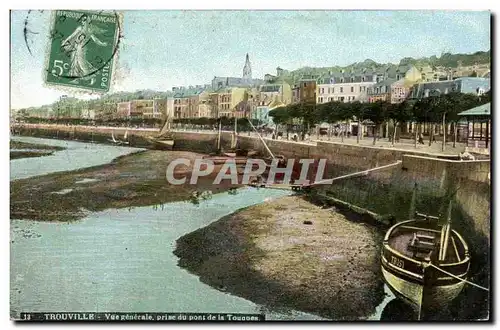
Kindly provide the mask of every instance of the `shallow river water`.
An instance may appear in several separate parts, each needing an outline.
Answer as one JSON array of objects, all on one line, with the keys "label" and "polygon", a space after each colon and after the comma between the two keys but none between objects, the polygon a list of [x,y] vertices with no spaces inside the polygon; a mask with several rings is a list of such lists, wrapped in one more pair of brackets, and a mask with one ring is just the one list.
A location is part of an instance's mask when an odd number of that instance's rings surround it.
[{"label": "shallow river water", "polygon": [[[239,209],[288,194],[284,191],[244,188],[236,196],[225,193],[214,195],[212,199],[204,201],[197,205],[187,202],[168,203],[158,207],[141,207],[130,209],[112,209],[91,214],[85,219],[72,223],[55,223],[18,220],[11,220],[11,315],[15,318],[20,312],[65,311],[112,312],[176,312],[265,313],[267,319],[287,319],[308,320],[321,319],[316,316],[292,310],[272,310],[249,301],[217,290],[199,281],[198,277],[177,266],[178,259],[173,253],[176,239]],[[108,163],[113,158],[139,150],[134,148],[118,147],[77,142],[23,137],[14,137],[19,141],[63,146],[68,149],[43,157],[11,160],[11,180]]]}]

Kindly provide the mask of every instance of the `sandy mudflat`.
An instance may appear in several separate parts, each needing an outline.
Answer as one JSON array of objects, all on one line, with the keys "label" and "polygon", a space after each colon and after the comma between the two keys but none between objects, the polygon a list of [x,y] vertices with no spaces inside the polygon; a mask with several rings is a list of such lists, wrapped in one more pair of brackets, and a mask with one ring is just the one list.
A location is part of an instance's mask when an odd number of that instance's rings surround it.
[{"label": "sandy mudflat", "polygon": [[72,171],[45,175],[12,181],[10,185],[10,210],[12,219],[29,219],[43,221],[68,221],[77,220],[85,216],[88,211],[99,211],[111,208],[122,208],[139,206],[158,205],[164,203],[189,199],[194,191],[201,191],[210,190],[214,193],[222,192],[236,186],[231,184],[229,180],[224,180],[218,185],[212,184],[217,173],[199,179],[196,185],[189,184],[191,169],[183,165],[178,166],[173,177],[180,178],[182,173],[186,175],[188,184],[182,185],[173,185],[167,182],[165,173],[168,165],[172,160],[179,158],[186,158],[193,162],[195,158],[200,158],[204,155],[190,152],[172,151],[143,151],[137,153],[119,157],[109,164]]},{"label": "sandy mudflat", "polygon": [[51,146],[40,144],[29,143],[17,141],[10,141],[10,159],[28,158],[35,157],[39,157],[51,155],[55,151],[63,150],[66,148],[55,146]]},{"label": "sandy mudflat", "polygon": [[[174,253],[180,257],[179,264],[199,276],[202,281],[220,289],[270,307],[289,307],[338,320],[364,318],[371,314],[383,298],[383,285],[380,274],[379,255],[382,236],[375,228],[348,220],[342,214],[318,207],[297,196],[289,196],[244,209],[180,238]],[[312,221],[310,225],[302,223],[307,220]]]}]

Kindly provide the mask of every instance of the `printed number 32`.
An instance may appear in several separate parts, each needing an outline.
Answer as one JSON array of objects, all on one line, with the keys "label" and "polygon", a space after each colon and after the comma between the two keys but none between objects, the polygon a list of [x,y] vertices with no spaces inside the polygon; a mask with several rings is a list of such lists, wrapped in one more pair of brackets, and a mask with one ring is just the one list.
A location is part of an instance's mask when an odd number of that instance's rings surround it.
[{"label": "printed number 32", "polygon": [[[57,77],[62,75],[63,71],[68,69],[69,65],[68,63],[65,63],[61,60],[54,60],[53,69],[51,72],[54,77]],[[57,71],[56,69],[58,69],[58,73]]]}]

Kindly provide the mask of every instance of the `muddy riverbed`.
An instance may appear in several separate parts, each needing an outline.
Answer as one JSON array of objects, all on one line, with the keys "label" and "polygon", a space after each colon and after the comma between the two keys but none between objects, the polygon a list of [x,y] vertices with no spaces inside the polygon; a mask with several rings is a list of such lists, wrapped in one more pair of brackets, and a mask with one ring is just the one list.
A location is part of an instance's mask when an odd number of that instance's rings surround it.
[{"label": "muddy riverbed", "polygon": [[180,257],[179,264],[199,276],[202,281],[220,289],[256,302],[297,309],[338,320],[352,320],[363,319],[374,313],[384,296],[379,260],[381,233],[373,227],[350,221],[342,214],[312,204],[299,196],[289,196],[250,207],[235,213],[178,239],[175,254]]}]

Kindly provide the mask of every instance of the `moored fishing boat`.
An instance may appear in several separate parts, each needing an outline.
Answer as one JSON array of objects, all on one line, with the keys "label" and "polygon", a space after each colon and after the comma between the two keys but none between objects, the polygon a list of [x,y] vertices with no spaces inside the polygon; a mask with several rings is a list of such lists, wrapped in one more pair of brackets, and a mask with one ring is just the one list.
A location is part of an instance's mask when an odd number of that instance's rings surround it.
[{"label": "moored fishing boat", "polygon": [[424,311],[433,311],[444,307],[455,298],[462,290],[466,282],[470,264],[470,258],[467,244],[461,235],[451,228],[451,207],[452,203],[450,198],[446,218],[440,218],[412,212],[417,218],[397,223],[388,230],[383,241],[381,260],[382,273],[385,282],[396,296],[414,308],[420,319]]},{"label": "moored fishing boat", "polygon": [[145,138],[151,143],[152,147],[152,148],[162,150],[173,150],[174,146],[174,137],[171,131],[170,130],[170,122],[168,117],[167,117],[163,126],[159,133],[156,137],[152,137],[146,136]]}]

